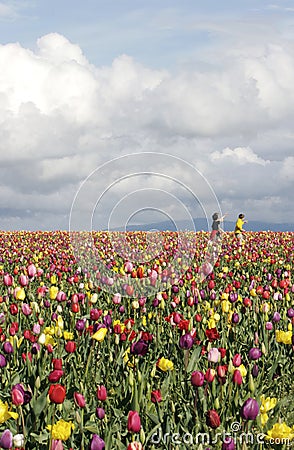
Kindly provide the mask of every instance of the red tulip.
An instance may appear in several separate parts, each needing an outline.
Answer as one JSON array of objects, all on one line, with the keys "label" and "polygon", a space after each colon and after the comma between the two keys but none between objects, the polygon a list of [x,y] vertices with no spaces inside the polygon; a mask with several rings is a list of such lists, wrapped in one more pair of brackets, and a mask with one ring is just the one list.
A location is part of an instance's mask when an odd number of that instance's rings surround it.
[{"label": "red tulip", "polygon": [[206,424],[212,428],[215,429],[219,427],[220,425],[220,418],[216,410],[208,410],[206,416]]},{"label": "red tulip", "polygon": [[235,354],[232,360],[232,362],[234,366],[234,367],[238,367],[240,366],[242,362],[241,355],[239,354]]},{"label": "red tulip", "polygon": [[241,385],[243,380],[242,377],[241,373],[237,368],[234,372],[233,377],[233,382],[238,385]]},{"label": "red tulip", "polygon": [[162,398],[160,390],[153,390],[151,393],[151,401],[154,403],[158,403],[162,401]]},{"label": "red tulip", "polygon": [[98,400],[103,401],[105,401],[107,398],[107,391],[105,386],[103,385],[99,386],[98,385],[97,392],[97,396]]},{"label": "red tulip", "polygon": [[212,382],[214,380],[215,376],[215,371],[216,370],[208,368],[206,372],[204,377],[207,382]]},{"label": "red tulip", "polygon": [[70,353],[74,353],[76,350],[76,343],[73,341],[67,341],[66,345],[65,343],[65,348],[66,352]]},{"label": "red tulip", "polygon": [[54,358],[52,359],[53,367],[56,370],[62,370],[62,359],[58,358],[60,359],[56,359]]},{"label": "red tulip", "polygon": [[200,371],[194,371],[191,376],[191,383],[193,386],[200,387],[203,385],[204,381],[204,374]]},{"label": "red tulip", "polygon": [[55,384],[51,385],[48,392],[49,396],[49,398],[52,403],[59,404],[63,403],[66,395],[66,391],[65,387],[59,384]]},{"label": "red tulip", "polygon": [[127,426],[128,431],[133,433],[137,433],[140,431],[141,427],[141,422],[140,417],[137,411],[130,411],[128,415],[128,419]]},{"label": "red tulip", "polygon": [[53,382],[54,383],[58,382],[63,375],[64,374],[63,370],[54,369],[49,375],[48,378],[49,382]]},{"label": "red tulip", "polygon": [[129,444],[127,448],[127,450],[143,450],[143,447],[141,443],[139,442],[133,442]]}]

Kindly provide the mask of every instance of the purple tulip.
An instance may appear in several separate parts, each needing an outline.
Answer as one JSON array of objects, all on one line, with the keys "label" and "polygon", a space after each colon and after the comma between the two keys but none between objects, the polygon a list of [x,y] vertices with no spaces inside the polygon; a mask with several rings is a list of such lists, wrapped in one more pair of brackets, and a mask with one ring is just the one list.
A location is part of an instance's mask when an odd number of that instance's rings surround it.
[{"label": "purple tulip", "polygon": [[215,300],[216,298],[216,293],[215,292],[211,292],[210,294],[210,298],[211,300]]},{"label": "purple tulip", "polygon": [[259,371],[259,369],[257,364],[254,364],[252,368],[252,371],[251,372],[253,377],[256,378],[257,378]]},{"label": "purple tulip", "polygon": [[246,420],[255,420],[257,416],[259,413],[259,407],[258,403],[255,399],[251,398],[250,398],[248,399],[247,399],[241,408],[240,413],[241,417]]},{"label": "purple tulip", "polygon": [[189,349],[193,346],[194,342],[194,340],[190,333],[186,333],[186,334],[181,336],[179,344],[181,348],[185,349]]},{"label": "purple tulip", "polygon": [[13,436],[10,430],[8,429],[6,429],[2,434],[1,438],[0,439],[0,447],[4,449],[8,449],[12,448],[13,442]]},{"label": "purple tulip", "polygon": [[103,408],[99,407],[97,407],[96,410],[96,415],[98,419],[103,420],[105,416],[105,410]]},{"label": "purple tulip", "polygon": [[156,297],[153,301],[152,305],[154,306],[152,307],[158,307],[159,303],[159,301]]},{"label": "purple tulip", "polygon": [[56,321],[58,318],[58,314],[55,312],[53,312],[51,316],[51,320],[54,321]]},{"label": "purple tulip", "polygon": [[235,448],[235,443],[232,437],[226,437],[226,438],[223,443],[222,446],[222,450],[235,450],[236,446]]},{"label": "purple tulip", "polygon": [[112,319],[110,315],[108,313],[105,317],[104,315],[103,321],[104,325],[108,328],[110,327],[112,323]]},{"label": "purple tulip", "polygon": [[0,368],[2,368],[6,366],[7,364],[7,362],[5,356],[2,354],[0,354]]},{"label": "purple tulip", "polygon": [[179,287],[177,285],[173,285],[172,288],[173,293],[178,293],[179,291]]},{"label": "purple tulip", "polygon": [[230,292],[229,297],[229,301],[232,303],[236,302],[238,299],[238,293],[236,292]]},{"label": "purple tulip", "polygon": [[90,446],[90,450],[104,450],[105,448],[105,443],[101,437],[99,435],[95,434],[94,434],[92,438]]},{"label": "purple tulip", "polygon": [[272,317],[273,322],[277,323],[278,322],[280,321],[281,317],[279,313],[277,312],[276,311],[273,315],[273,319]]},{"label": "purple tulip", "polygon": [[134,355],[140,356],[144,356],[147,354],[148,348],[148,344],[142,339],[139,340],[139,341],[132,343],[130,350],[130,353]]},{"label": "purple tulip", "polygon": [[206,297],[206,294],[205,290],[201,289],[199,292],[201,298],[203,301]]},{"label": "purple tulip", "polygon": [[287,311],[287,314],[288,318],[293,318],[294,316],[294,309],[293,308],[289,308]]},{"label": "purple tulip", "polygon": [[84,330],[86,321],[85,319],[78,319],[75,326],[76,330],[80,332]]},{"label": "purple tulip", "polygon": [[249,359],[254,360],[258,360],[262,355],[262,351],[258,348],[251,348],[248,354]]},{"label": "purple tulip", "polygon": [[236,324],[238,323],[240,319],[238,313],[233,313],[232,318],[232,323]]},{"label": "purple tulip", "polygon": [[12,344],[8,341],[6,341],[5,343],[4,341],[3,348],[4,352],[7,354],[12,354],[14,351]]}]

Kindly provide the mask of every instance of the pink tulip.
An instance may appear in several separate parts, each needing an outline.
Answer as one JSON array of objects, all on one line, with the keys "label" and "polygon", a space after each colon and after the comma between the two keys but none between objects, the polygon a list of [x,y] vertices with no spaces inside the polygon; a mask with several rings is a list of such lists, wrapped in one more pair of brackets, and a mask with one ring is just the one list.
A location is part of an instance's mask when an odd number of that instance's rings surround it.
[{"label": "pink tulip", "polygon": [[19,276],[19,282],[22,287],[27,286],[29,282],[29,280],[27,276],[22,274],[22,275]]},{"label": "pink tulip", "polygon": [[12,286],[12,285],[14,281],[14,280],[13,276],[9,274],[5,274],[4,277],[4,282],[5,286]]},{"label": "pink tulip", "polygon": [[29,277],[32,278],[36,275],[37,271],[37,270],[34,264],[30,264],[27,268],[27,272]]},{"label": "pink tulip", "polygon": [[63,450],[63,448],[64,448],[61,440],[57,440],[53,439],[52,441],[51,448],[50,450]]},{"label": "pink tulip", "polygon": [[80,408],[84,408],[86,404],[85,399],[83,395],[77,392],[74,392],[74,398],[75,402]]},{"label": "pink tulip", "polygon": [[32,310],[28,304],[24,303],[22,306],[22,311],[25,316],[30,316],[28,315],[32,314]]},{"label": "pink tulip", "polygon": [[210,362],[217,363],[220,357],[220,354],[218,349],[216,348],[211,348],[211,349],[208,354],[208,361]]}]

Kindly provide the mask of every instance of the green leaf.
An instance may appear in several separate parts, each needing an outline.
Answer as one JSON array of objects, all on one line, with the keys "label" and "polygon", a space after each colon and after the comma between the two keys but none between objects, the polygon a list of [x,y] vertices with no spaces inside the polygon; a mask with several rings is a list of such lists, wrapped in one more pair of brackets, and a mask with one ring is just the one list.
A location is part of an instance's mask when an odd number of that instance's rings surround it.
[{"label": "green leaf", "polygon": [[47,404],[47,390],[46,390],[37,398],[33,398],[31,402],[31,405],[33,410],[36,417],[38,417],[41,413],[46,408]]},{"label": "green leaf", "polygon": [[98,431],[97,425],[96,425],[89,423],[90,424],[86,424],[83,428],[83,430],[86,430],[94,434],[99,434],[99,429]]},{"label": "green leaf", "polygon": [[199,359],[199,357],[201,352],[201,348],[199,345],[193,352],[190,358],[187,368],[187,372],[192,372],[190,371],[195,370],[196,363]]}]

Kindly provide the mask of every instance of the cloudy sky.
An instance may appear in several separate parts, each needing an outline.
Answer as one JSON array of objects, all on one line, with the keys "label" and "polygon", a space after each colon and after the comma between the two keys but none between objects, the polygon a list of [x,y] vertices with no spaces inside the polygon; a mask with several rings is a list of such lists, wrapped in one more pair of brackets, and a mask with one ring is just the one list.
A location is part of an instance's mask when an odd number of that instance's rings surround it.
[{"label": "cloudy sky", "polygon": [[151,219],[176,221],[188,217],[209,217],[217,209],[228,213],[228,220],[234,221],[239,212],[244,212],[249,220],[261,220],[274,223],[285,222],[294,223],[293,183],[294,179],[294,1],[247,0],[240,2],[233,0],[169,0],[84,0],[42,0],[0,0],[0,229],[58,229],[121,226],[120,221],[138,223]]}]

